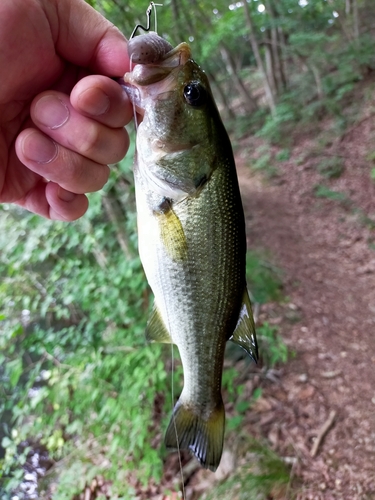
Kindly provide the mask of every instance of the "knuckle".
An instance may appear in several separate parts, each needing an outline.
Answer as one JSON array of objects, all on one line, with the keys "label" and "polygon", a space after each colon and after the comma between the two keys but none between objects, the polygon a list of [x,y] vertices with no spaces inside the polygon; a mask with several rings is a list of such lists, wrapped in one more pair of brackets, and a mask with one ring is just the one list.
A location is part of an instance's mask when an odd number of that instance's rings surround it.
[{"label": "knuckle", "polygon": [[99,125],[94,123],[88,122],[85,127],[80,134],[80,138],[78,148],[80,154],[89,158],[95,158],[98,151],[100,151],[103,140],[103,129]]}]

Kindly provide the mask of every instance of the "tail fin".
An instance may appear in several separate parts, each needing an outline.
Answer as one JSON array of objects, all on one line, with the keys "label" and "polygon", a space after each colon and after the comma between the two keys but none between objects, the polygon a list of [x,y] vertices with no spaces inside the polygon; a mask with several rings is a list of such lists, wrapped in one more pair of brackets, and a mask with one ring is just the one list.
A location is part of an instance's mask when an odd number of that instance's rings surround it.
[{"label": "tail fin", "polygon": [[176,405],[165,436],[165,443],[167,448],[178,449],[188,449],[195,455],[203,467],[215,471],[219,465],[222,453],[223,445],[225,421],[225,412],[222,400],[220,398],[220,402],[214,411],[206,419],[202,414],[197,414],[194,408],[188,405],[184,404],[179,400]]}]

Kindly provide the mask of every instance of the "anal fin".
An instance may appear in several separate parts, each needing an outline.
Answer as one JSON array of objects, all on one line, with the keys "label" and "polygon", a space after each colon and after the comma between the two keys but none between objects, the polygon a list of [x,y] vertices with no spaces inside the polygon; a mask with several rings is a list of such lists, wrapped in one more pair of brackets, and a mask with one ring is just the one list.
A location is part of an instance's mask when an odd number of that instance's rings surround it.
[{"label": "anal fin", "polygon": [[258,360],[258,347],[256,337],[255,327],[252,310],[250,299],[248,293],[246,286],[245,288],[241,308],[237,325],[233,335],[228,339],[237,344],[244,349],[256,363]]},{"label": "anal fin", "polygon": [[147,324],[145,333],[147,341],[151,342],[168,343],[173,343],[172,339],[163,321],[159,311],[155,303]]}]

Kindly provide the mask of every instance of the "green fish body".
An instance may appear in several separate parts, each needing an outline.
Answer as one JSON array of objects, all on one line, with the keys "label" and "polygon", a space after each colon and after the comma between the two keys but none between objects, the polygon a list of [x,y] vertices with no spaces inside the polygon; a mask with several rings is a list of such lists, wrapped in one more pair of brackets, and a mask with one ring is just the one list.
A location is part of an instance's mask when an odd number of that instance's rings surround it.
[{"label": "green fish body", "polygon": [[206,75],[191,58],[190,49],[186,43],[162,55],[152,64],[137,64],[131,73],[125,75],[125,87],[141,118],[137,131],[137,151],[134,172],[135,178],[140,255],[147,278],[155,297],[154,309],[148,323],[146,335],[150,341],[171,342],[178,346],[183,366],[184,386],[166,433],[166,447],[191,450],[204,467],[214,470],[218,467],[222,453],[225,421],[225,415],[221,392],[222,369],[226,342],[232,340],[240,345],[256,360],[257,350],[255,331],[245,278],[246,237],[243,211],[231,145],[215,104]]}]

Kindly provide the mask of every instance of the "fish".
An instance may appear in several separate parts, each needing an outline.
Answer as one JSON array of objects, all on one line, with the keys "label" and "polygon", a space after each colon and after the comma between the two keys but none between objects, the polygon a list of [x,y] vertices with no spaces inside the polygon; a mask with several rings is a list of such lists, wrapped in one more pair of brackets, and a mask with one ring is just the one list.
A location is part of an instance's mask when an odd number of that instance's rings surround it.
[{"label": "fish", "polygon": [[146,338],[151,342],[174,343],[178,348],[183,368],[184,384],[165,435],[165,444],[168,449],[189,449],[204,468],[215,471],[220,463],[223,447],[225,427],[225,413],[221,390],[225,344],[229,339],[240,346],[257,362],[258,349],[251,305],[245,275],[246,243],[245,220],[231,143],[221,119],[206,74],[192,58],[190,46],[184,42],[175,47],[152,31],[129,40],[129,58],[135,63],[131,71],[124,75],[123,85],[137,113],[136,154],[134,170],[139,252],[146,277],[154,295],[154,305],[146,329]]}]

